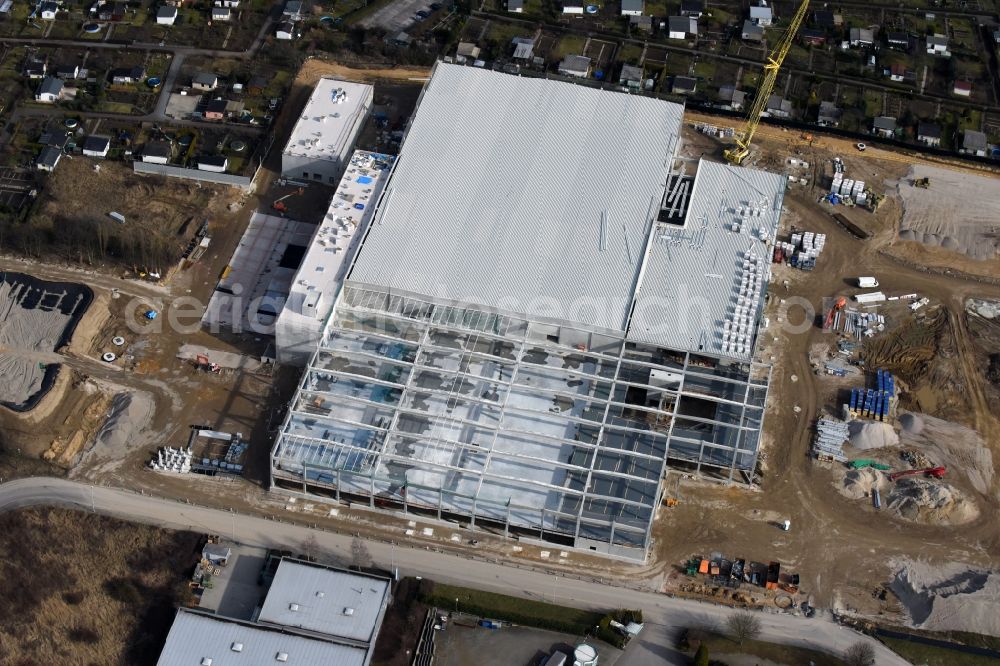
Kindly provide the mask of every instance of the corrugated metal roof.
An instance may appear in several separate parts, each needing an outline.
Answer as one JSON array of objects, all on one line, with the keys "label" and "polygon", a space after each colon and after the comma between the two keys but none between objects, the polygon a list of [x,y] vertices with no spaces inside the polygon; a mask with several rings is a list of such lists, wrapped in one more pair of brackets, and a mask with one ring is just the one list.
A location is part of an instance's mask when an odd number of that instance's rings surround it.
[{"label": "corrugated metal roof", "polygon": [[295,560],[283,559],[280,563],[259,615],[260,622],[302,629],[335,637],[364,642],[373,642],[388,599],[388,579],[336,569]]},{"label": "corrugated metal roof", "polygon": [[[768,242],[773,242],[779,222],[785,184],[785,176],[701,160],[691,192],[684,226],[660,225],[652,234],[634,311],[627,336],[630,340],[718,356],[746,359],[750,354],[723,350],[723,327],[738,305],[747,253],[753,251],[762,276],[758,305],[747,310],[746,317],[756,322],[769,275],[769,246],[761,238],[760,229]],[[751,340],[757,326],[748,326]],[[741,224],[740,232],[733,231],[734,222]]]},{"label": "corrugated metal roof", "polygon": [[[426,89],[374,222],[350,277],[353,281],[416,293],[478,303],[516,313],[559,318],[623,331],[649,222],[663,194],[669,155],[673,154],[682,119],[682,105],[556,81],[513,76],[487,70],[440,63]],[[596,302],[599,306],[579,313],[578,304]]]},{"label": "corrugated metal roof", "polygon": [[335,664],[339,666],[365,666],[366,649],[286,633],[278,629],[262,628],[253,624],[186,610],[182,608],[177,613],[158,661],[157,666],[196,666],[209,663],[213,666],[250,666],[279,664],[278,654],[287,654],[287,664]]}]

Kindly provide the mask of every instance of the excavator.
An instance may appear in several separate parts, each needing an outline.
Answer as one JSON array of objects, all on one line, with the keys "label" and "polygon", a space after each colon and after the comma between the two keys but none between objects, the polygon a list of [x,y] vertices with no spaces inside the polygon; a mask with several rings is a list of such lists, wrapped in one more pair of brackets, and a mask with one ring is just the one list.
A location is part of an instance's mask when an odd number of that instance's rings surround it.
[{"label": "excavator", "polygon": [[833,323],[836,313],[844,308],[847,303],[847,298],[843,296],[839,296],[828,312],[823,325],[823,330],[829,330]]},{"label": "excavator", "polygon": [[733,165],[741,165],[750,153],[751,142],[765,110],[768,100],[774,89],[780,68],[792,45],[795,36],[806,15],[810,0],[803,0],[782,36],[768,56],[764,68],[764,76],[753,103],[748,112],[743,128],[736,133],[736,145],[724,152],[726,160]]},{"label": "excavator", "polygon": [[893,473],[889,475],[890,481],[896,481],[897,479],[910,476],[923,475],[937,479],[943,478],[946,472],[946,467],[942,466],[931,467],[920,469],[906,470]]}]

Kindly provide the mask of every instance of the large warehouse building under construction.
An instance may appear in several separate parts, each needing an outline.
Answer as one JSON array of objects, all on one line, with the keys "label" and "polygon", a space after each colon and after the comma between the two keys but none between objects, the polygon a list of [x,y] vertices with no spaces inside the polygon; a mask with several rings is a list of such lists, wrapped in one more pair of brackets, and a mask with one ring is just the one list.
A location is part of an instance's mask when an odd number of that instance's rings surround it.
[{"label": "large warehouse building under construction", "polygon": [[683,106],[650,98],[439,63],[423,95],[364,236],[273,448],[271,471],[274,486],[461,522],[505,534],[640,560],[645,558],[667,466],[733,482],[753,479],[770,369],[752,360],[769,274],[769,257],[781,214],[784,176],[677,157]]}]

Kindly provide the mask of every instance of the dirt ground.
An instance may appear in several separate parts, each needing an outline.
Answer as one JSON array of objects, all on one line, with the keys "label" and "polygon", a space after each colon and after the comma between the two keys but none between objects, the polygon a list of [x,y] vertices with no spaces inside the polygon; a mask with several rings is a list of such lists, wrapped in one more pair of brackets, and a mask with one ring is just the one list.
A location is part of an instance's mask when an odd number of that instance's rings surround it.
[{"label": "dirt ground", "polygon": [[187,600],[186,578],[195,563],[200,542],[199,535],[132,524],[95,515],[58,509],[29,509],[0,514],[0,576],[5,581],[3,601],[0,605],[0,664],[46,663],[128,665],[155,664],[177,605]]}]

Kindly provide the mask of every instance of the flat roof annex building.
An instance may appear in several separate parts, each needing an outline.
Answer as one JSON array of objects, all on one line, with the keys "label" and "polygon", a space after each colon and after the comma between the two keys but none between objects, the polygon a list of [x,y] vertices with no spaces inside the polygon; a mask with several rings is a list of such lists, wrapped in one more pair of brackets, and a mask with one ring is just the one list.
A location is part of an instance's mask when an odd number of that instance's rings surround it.
[{"label": "flat roof annex building", "polygon": [[293,179],[323,182],[332,186],[339,179],[348,158],[371,110],[374,90],[371,85],[355,83],[326,78],[321,78],[317,84],[293,129],[282,154],[282,176]]},{"label": "flat roof annex building", "polygon": [[280,562],[274,579],[253,622],[224,617],[197,610],[179,608],[158,661],[158,666],[234,666],[278,663],[301,664],[335,664],[339,666],[368,666],[389,600],[390,579],[287,558]]},{"label": "flat roof annex building", "polygon": [[731,481],[750,481],[755,469],[770,368],[752,360],[769,274],[770,248],[779,224],[785,179],[777,174],[677,158],[683,106],[650,98],[440,63],[427,85],[349,272],[272,449],[271,485],[461,522],[500,533],[640,560],[645,558],[667,465]]}]

